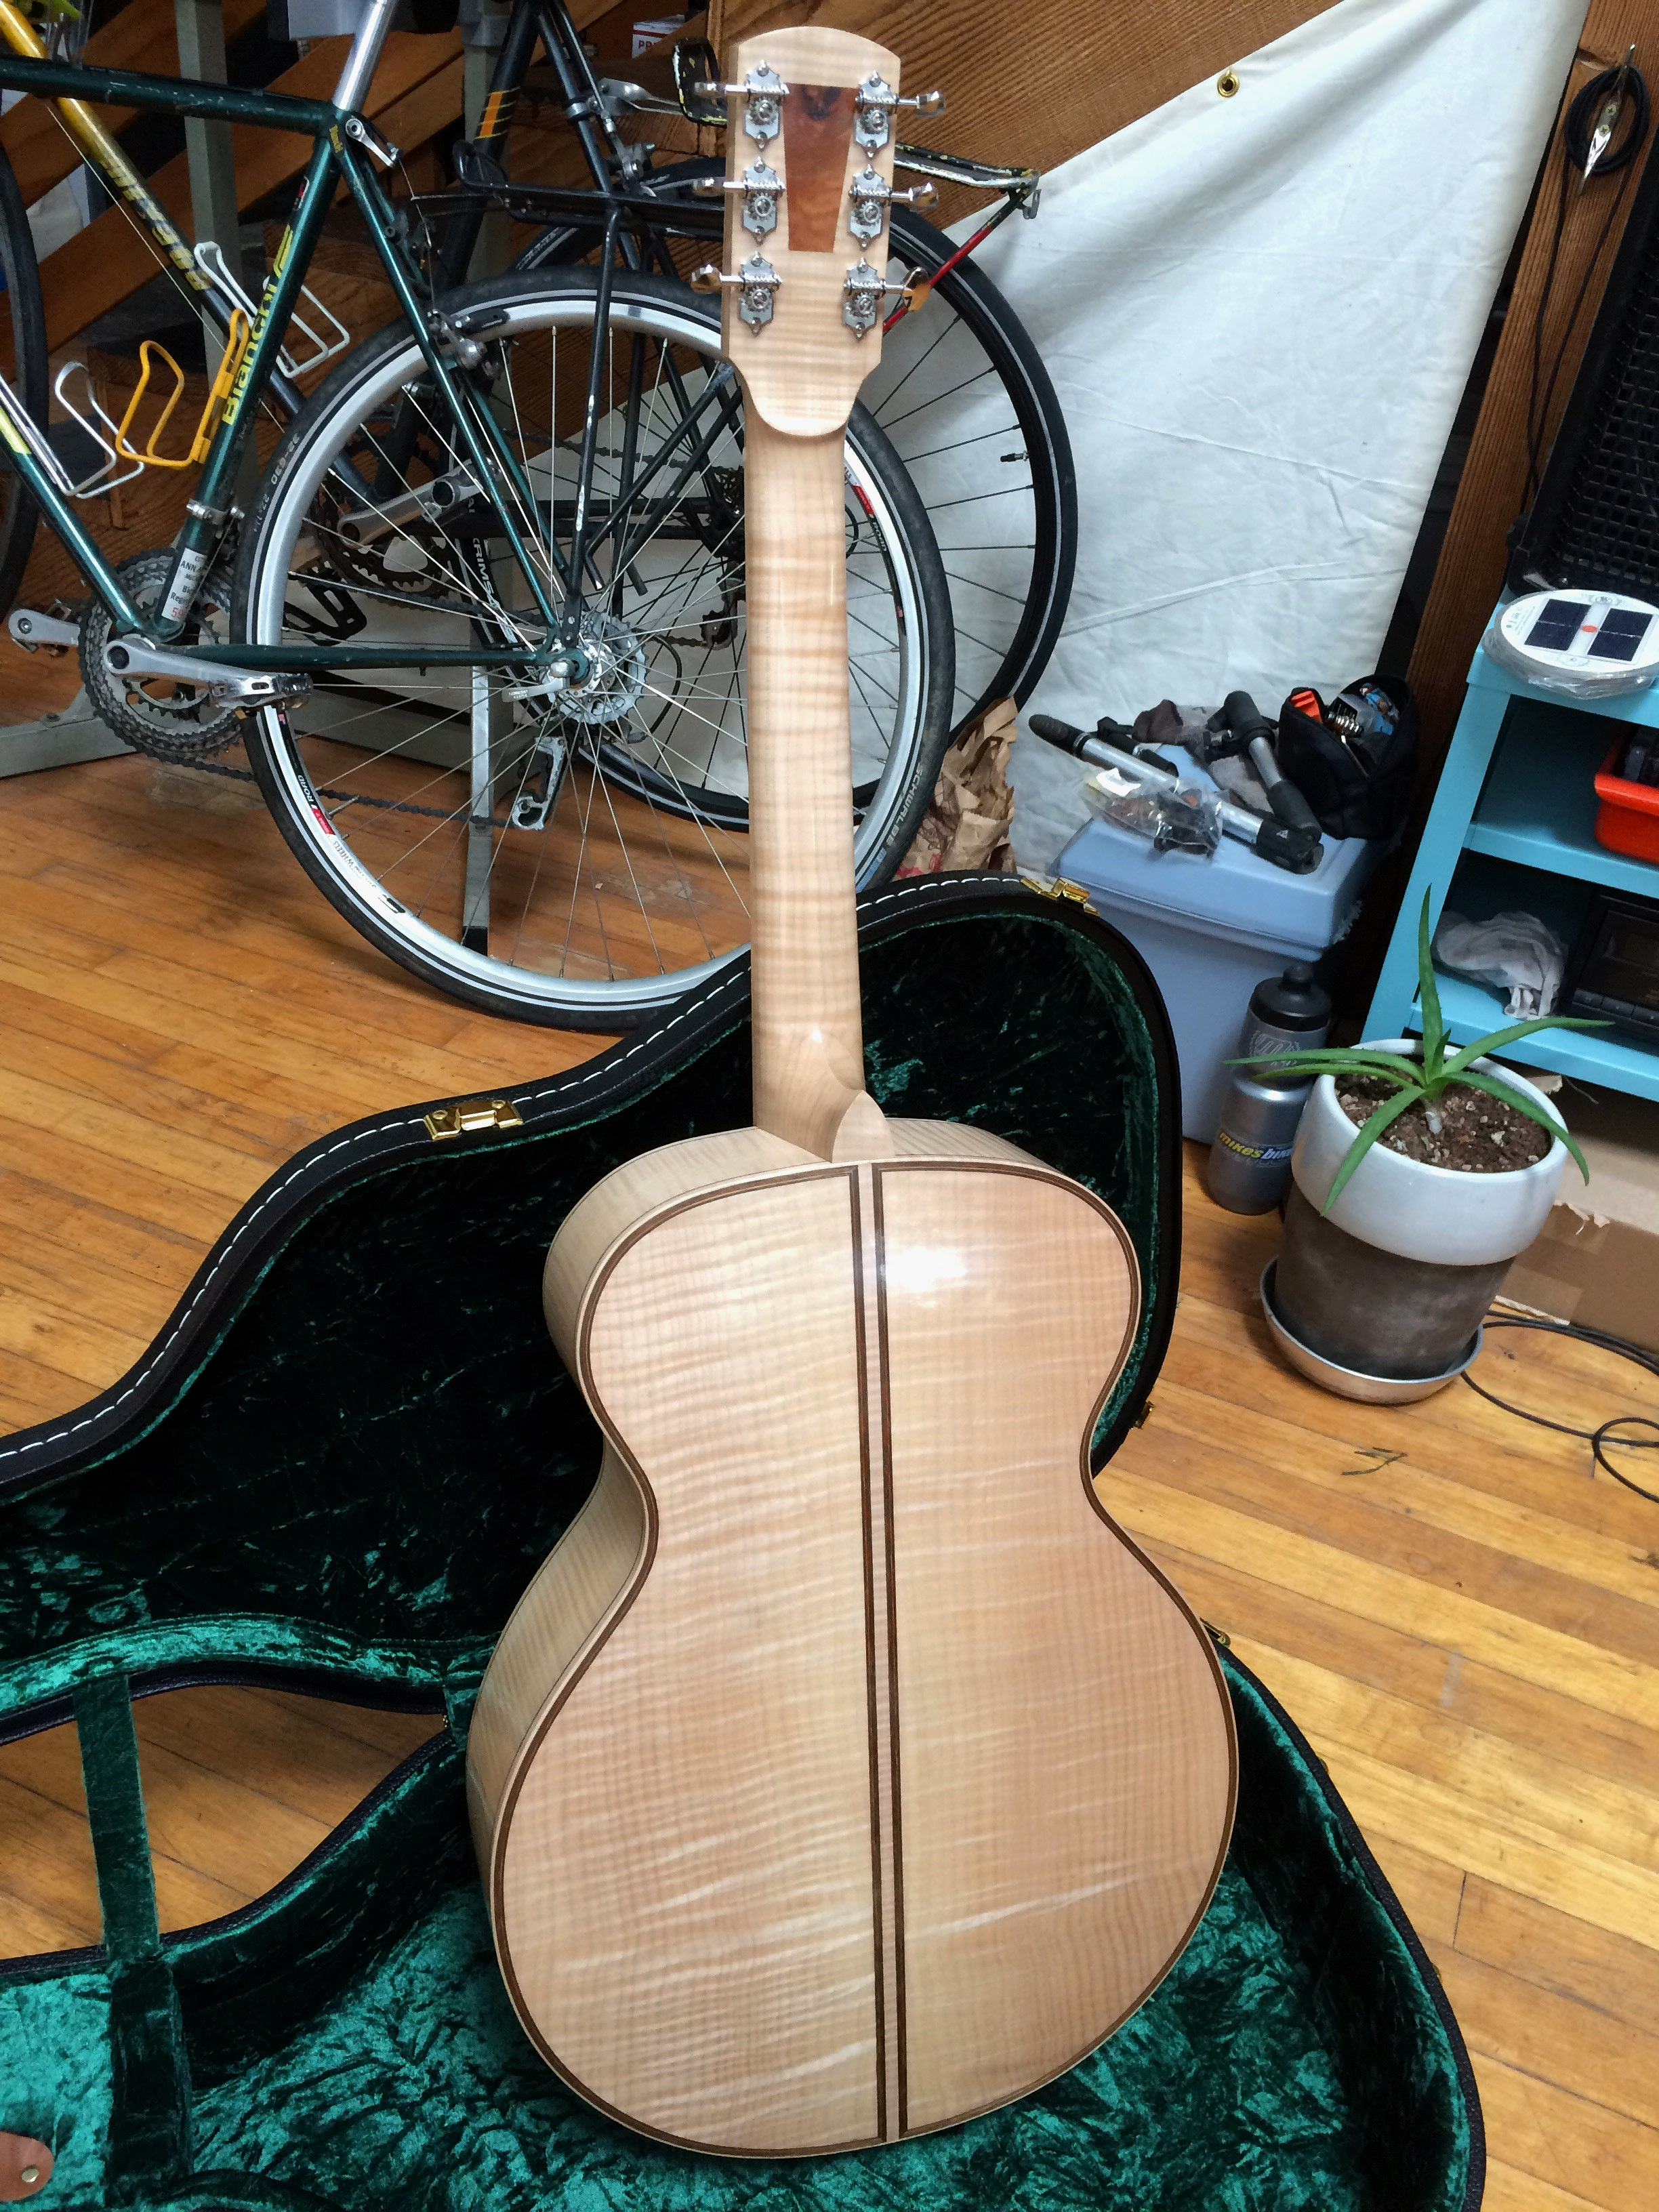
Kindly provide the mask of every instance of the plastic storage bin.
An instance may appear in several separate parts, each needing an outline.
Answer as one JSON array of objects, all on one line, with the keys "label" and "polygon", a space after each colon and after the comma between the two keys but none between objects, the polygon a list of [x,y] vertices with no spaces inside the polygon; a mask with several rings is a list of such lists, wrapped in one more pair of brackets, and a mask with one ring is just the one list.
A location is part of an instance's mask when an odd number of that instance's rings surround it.
[{"label": "plastic storage bin", "polygon": [[1245,1009],[1255,984],[1290,960],[1314,962],[1346,933],[1378,848],[1372,842],[1326,840],[1325,857],[1317,870],[1301,877],[1277,868],[1228,837],[1209,859],[1155,852],[1149,842],[1097,819],[1091,821],[1066,846],[1054,872],[1088,891],[1093,906],[1133,944],[1152,971],[1168,1009],[1179,1055],[1183,1134],[1207,1143],[1215,1136]]},{"label": "plastic storage bin", "polygon": [[1594,827],[1595,840],[1605,848],[1639,860],[1659,863],[1659,787],[1633,782],[1616,774],[1616,764],[1629,743],[1629,732],[1624,729],[1613,743],[1594,781],[1599,803]]}]

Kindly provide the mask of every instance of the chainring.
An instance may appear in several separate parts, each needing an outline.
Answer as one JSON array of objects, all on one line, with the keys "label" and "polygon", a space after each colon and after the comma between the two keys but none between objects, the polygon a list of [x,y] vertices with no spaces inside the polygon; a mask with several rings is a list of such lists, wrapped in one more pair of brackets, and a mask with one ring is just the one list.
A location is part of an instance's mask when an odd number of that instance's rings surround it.
[{"label": "chainring", "polygon": [[[224,750],[240,735],[240,718],[234,707],[214,707],[205,690],[174,679],[117,675],[105,665],[105,650],[114,629],[108,610],[95,598],[81,625],[79,652],[82,678],[88,697],[104,723],[134,749],[155,759],[174,763],[198,761]],[[129,557],[115,572],[129,598],[142,611],[157,605],[166,585],[173,555],[163,547]],[[175,644],[182,653],[201,640],[209,624],[199,617],[227,614],[231,597],[229,575],[217,568],[202,580],[191,620]]]}]

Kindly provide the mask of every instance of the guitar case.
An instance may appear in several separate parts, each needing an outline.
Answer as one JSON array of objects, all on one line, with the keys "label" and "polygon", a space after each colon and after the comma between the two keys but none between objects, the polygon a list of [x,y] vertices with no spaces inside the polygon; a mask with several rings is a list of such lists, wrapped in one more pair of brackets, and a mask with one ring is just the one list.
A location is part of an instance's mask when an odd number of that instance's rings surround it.
[{"label": "guitar case", "polygon": [[[740,967],[598,1060],[508,1093],[520,1121],[434,1139],[420,1106],[340,1128],[283,1167],[233,1220],[143,1361],[110,1390],[62,1419],[0,1441],[0,1740],[77,1721],[106,1940],[101,1947],[0,1963],[0,2130],[45,2142],[57,2162],[42,2198],[64,2212],[118,2206],[252,2212],[1216,2212],[1474,2211],[1485,2166],[1479,2107],[1464,2045],[1431,1966],[1316,1757],[1263,1687],[1224,1650],[1242,1757],[1237,1828],[1219,1888],[1194,1938],[1156,1993],[1102,2051],[1045,2090],[953,2130],[851,2155],[768,2163],[700,2157],[632,2134],[576,2100],[540,2062],[514,2019],[495,1966],[464,1808],[464,1741],[471,1698],[509,1608],[580,1504],[599,1462],[599,1435],[543,1326],[539,1278],[547,1246],[573,1201],[625,1157],[750,1118],[746,973]],[[890,1111],[981,1122],[1088,1185],[1115,1207],[1135,1244],[1148,1296],[1139,1338],[1095,1439],[1103,1460],[1144,1405],[1170,1335],[1179,1249],[1179,1088],[1162,1001],[1135,951],[1089,912],[997,877],[902,880],[861,902],[869,1090]],[[275,1891],[222,1920],[158,1937],[131,1700],[188,1684],[229,1681],[443,1713],[448,1722]]]}]

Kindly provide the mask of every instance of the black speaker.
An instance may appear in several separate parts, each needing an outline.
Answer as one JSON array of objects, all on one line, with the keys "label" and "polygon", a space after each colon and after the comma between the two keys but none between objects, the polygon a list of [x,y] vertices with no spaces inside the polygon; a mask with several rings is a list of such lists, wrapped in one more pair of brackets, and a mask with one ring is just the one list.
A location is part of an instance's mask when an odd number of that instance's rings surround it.
[{"label": "black speaker", "polygon": [[1562,586],[1613,592],[1650,601],[1659,598],[1659,161],[1650,149],[1579,368],[1533,506],[1513,532],[1507,581],[1516,593]]}]

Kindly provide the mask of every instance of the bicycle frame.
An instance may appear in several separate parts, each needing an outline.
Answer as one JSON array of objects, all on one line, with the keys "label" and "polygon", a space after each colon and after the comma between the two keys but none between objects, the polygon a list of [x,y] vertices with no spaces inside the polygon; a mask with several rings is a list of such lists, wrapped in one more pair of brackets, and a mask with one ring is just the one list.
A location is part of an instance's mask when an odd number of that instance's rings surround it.
[{"label": "bicycle frame", "polygon": [[[64,129],[226,334],[235,302],[198,264],[175,224],[85,101],[149,108],[310,136],[316,143],[173,556],[159,614],[142,618],[73,511],[0,405],[0,434],[40,508],[123,631],[161,646],[179,637],[229,514],[228,494],[257,404],[269,392],[291,416],[303,399],[277,362],[321,222],[343,178],[362,214],[400,306],[452,412],[545,622],[555,614],[486,461],[487,449],[528,512],[528,489],[488,410],[474,408],[447,356],[461,332],[420,300],[460,282],[490,205],[605,234],[602,261],[673,266],[660,240],[670,234],[719,237],[722,210],[678,208],[652,191],[647,149],[626,141],[617,126],[617,106],[598,78],[562,0],[516,0],[470,154],[488,162],[504,143],[537,45],[550,63],[594,185],[592,191],[499,185],[453,196],[453,217],[429,283],[404,251],[371,163],[397,157],[359,111],[390,24],[392,0],[374,0],[351,47],[332,101],[49,60],[33,27],[9,0],[0,3],[0,86],[53,99]],[[1031,170],[1000,169],[923,149],[900,147],[901,165],[915,173],[1004,194],[1004,203],[949,259],[946,270],[968,256],[1017,209],[1034,214],[1039,179]],[[562,556],[550,540],[546,552],[561,590],[562,646],[514,651],[431,647],[433,665],[541,665],[556,651],[580,663],[574,634],[581,559]],[[397,665],[386,649],[343,646],[226,647],[205,641],[190,649],[200,659],[287,669]],[[592,465],[591,425],[579,465],[579,496],[585,509]],[[702,47],[695,68],[717,74],[711,48]],[[360,482],[352,487],[367,505],[374,494]],[[443,195],[423,200],[436,213]]]},{"label": "bicycle frame", "polygon": [[[359,111],[398,0],[371,0],[330,104],[222,85],[0,54],[0,88],[252,125],[312,137],[314,148],[261,297],[258,312],[176,543],[158,612],[141,614],[5,407],[0,407],[0,434],[20,477],[111,614],[116,631],[161,647],[177,640],[232,513],[230,493],[258,404],[269,386],[321,224],[343,179],[369,231],[390,283],[536,602],[533,617],[546,631],[541,646],[422,647],[422,659],[434,665],[542,665],[574,650],[557,642],[560,617],[507,504],[533,516],[535,494],[489,408],[477,404],[456,359],[467,334],[430,304],[425,280],[400,246],[394,212],[373,173],[372,160],[389,165],[398,155]],[[257,669],[363,668],[407,665],[410,648],[292,644],[263,647],[206,641],[189,647],[191,659]],[[147,191],[138,209],[162,243],[179,235]],[[569,570],[550,538],[543,551],[568,597]]]}]

